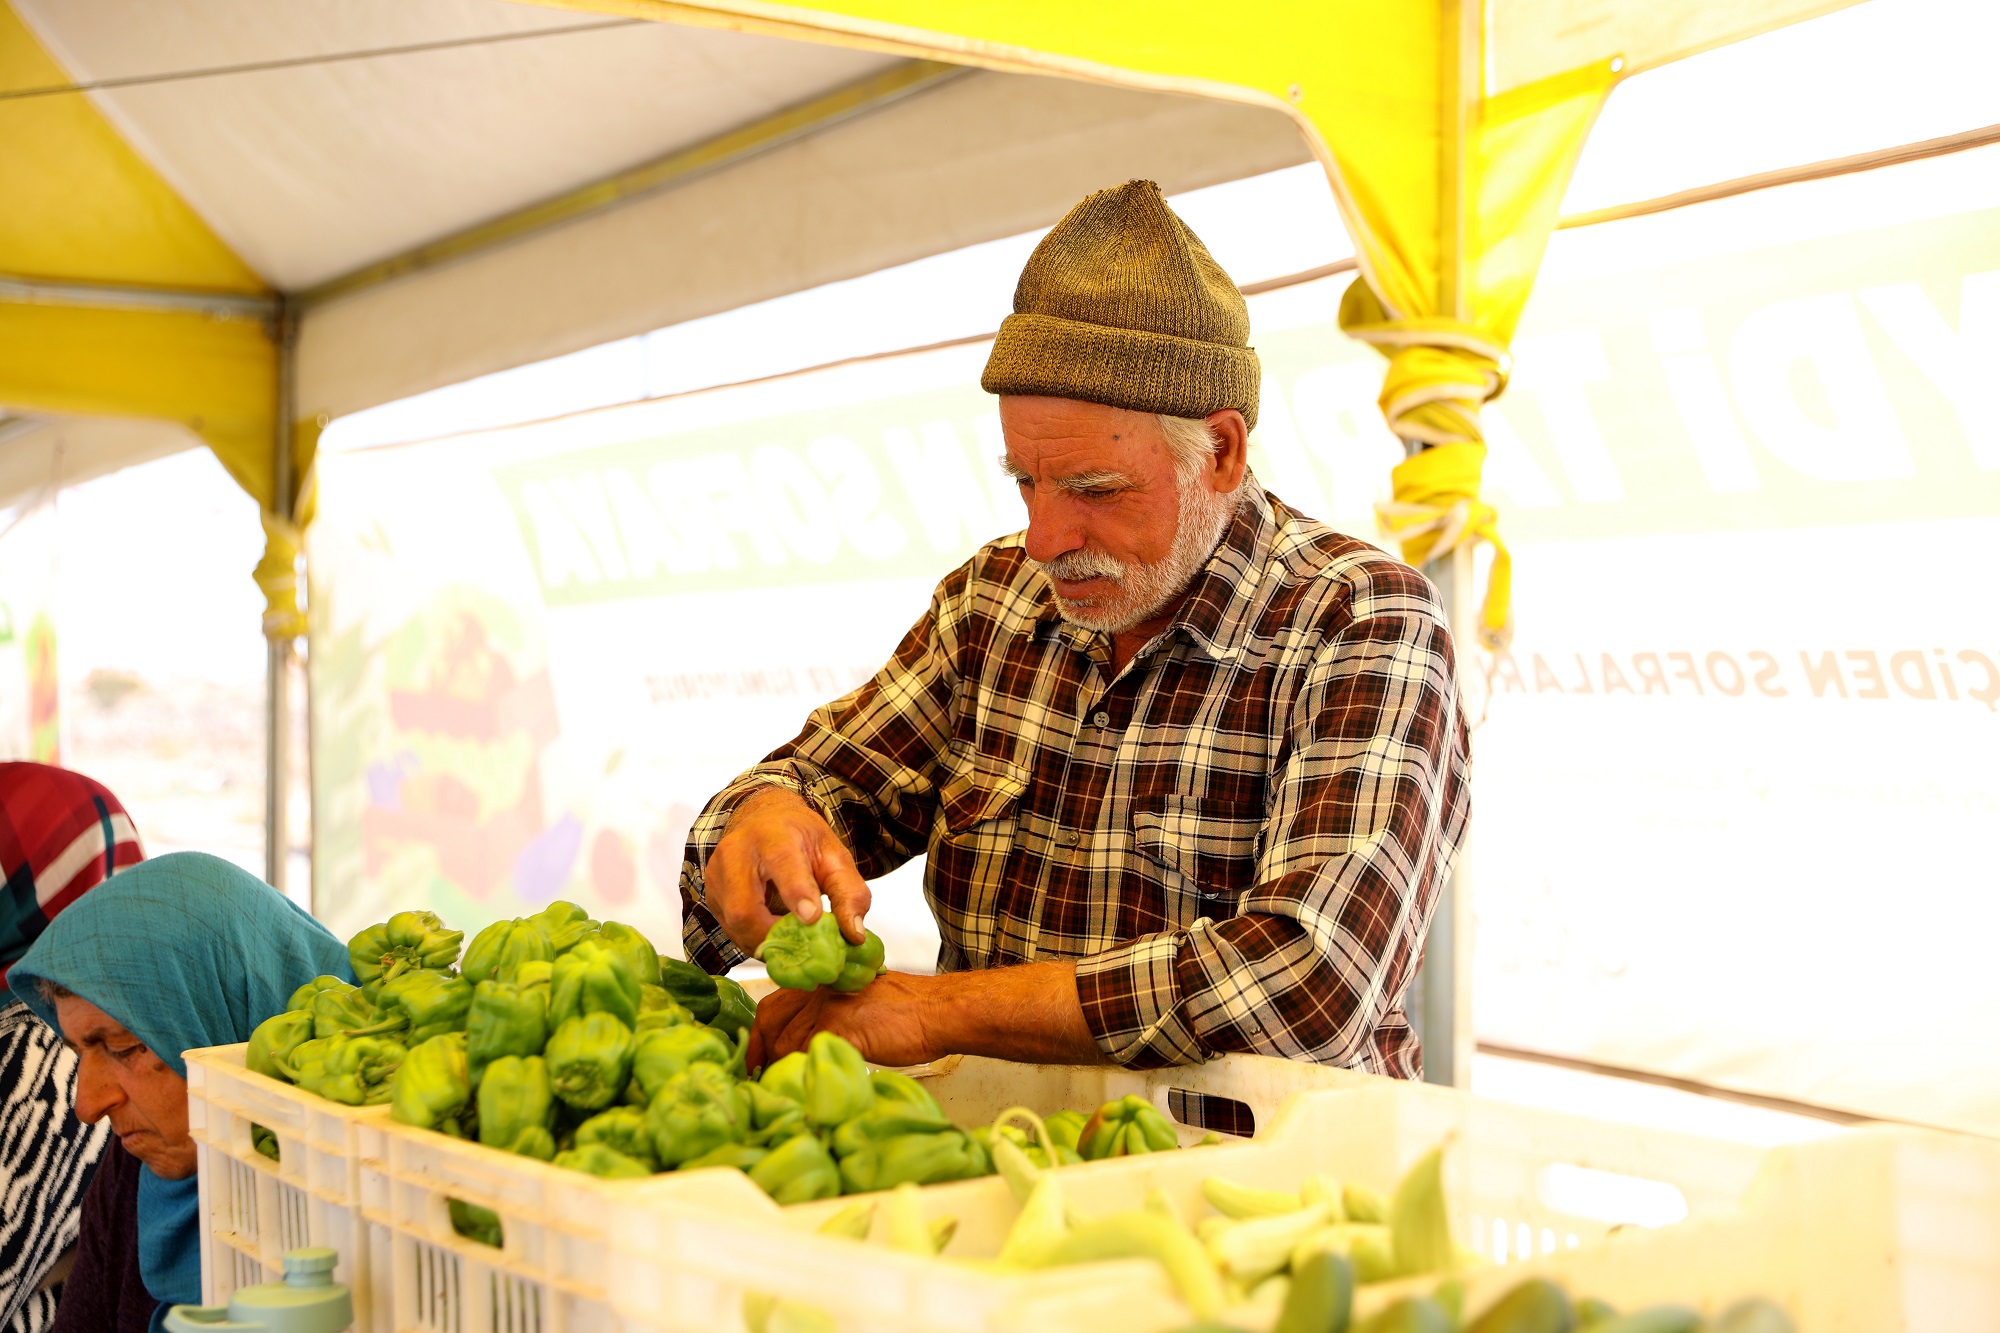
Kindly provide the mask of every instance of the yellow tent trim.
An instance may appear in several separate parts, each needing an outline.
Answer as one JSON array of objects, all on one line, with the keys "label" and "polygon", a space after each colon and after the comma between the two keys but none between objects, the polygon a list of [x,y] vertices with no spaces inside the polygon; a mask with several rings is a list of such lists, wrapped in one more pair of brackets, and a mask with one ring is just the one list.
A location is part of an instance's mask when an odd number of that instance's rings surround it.
[{"label": "yellow tent trim", "polygon": [[276,371],[274,349],[259,321],[219,319],[189,312],[113,310],[68,306],[0,303],[0,405],[25,412],[143,417],[181,422],[209,444],[237,482],[263,503],[269,504],[272,406]]},{"label": "yellow tent trim", "polygon": [[[13,276],[248,293],[264,293],[268,287],[125,141],[86,95],[66,93],[0,102],[0,272]],[[72,77],[55,62],[10,6],[0,0],[0,91],[69,86]]]}]

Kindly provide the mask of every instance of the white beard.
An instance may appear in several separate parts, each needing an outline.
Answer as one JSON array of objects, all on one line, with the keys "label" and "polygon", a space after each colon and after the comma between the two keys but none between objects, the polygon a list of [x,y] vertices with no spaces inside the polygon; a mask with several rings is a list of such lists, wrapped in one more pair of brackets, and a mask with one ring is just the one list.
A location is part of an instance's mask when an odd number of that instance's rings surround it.
[{"label": "white beard", "polygon": [[1244,493],[1242,488],[1224,495],[1213,490],[1196,477],[1179,487],[1177,525],[1170,551],[1160,561],[1148,564],[1120,561],[1104,553],[1088,550],[1073,551],[1040,565],[1050,576],[1070,580],[1104,576],[1116,585],[1114,592],[1080,604],[1055,595],[1062,618],[1088,630],[1116,634],[1154,617],[1184,592],[1217,546]]}]

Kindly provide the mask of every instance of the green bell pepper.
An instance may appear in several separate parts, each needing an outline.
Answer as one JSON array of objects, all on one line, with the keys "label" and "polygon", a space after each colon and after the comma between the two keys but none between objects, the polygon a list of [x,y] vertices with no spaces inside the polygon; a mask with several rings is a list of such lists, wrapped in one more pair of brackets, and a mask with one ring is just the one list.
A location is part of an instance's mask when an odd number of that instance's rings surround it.
[{"label": "green bell pepper", "polygon": [[449,930],[433,912],[406,911],[393,914],[387,922],[364,929],[349,941],[349,956],[357,981],[364,987],[411,969],[447,969],[457,960],[464,932]]},{"label": "green bell pepper", "polygon": [[460,1119],[473,1100],[465,1033],[455,1032],[433,1037],[410,1049],[391,1083],[391,1120],[441,1132],[456,1137],[466,1137]]},{"label": "green bell pepper", "polygon": [[305,1009],[313,1017],[314,1037],[328,1038],[371,1026],[377,1019],[374,1006],[359,988],[342,984],[315,991]]},{"label": "green bell pepper", "polygon": [[648,1103],[671,1078],[693,1063],[704,1061],[727,1068],[735,1053],[732,1044],[714,1029],[700,1025],[688,1024],[652,1030],[637,1039],[632,1064],[632,1077]]},{"label": "green bell pepper", "polygon": [[541,924],[549,933],[555,956],[560,956],[597,930],[599,924],[589,917],[583,908],[571,902],[557,900],[547,905],[542,911],[527,919]]},{"label": "green bell pepper", "polygon": [[490,980],[477,983],[466,1019],[469,1058],[475,1083],[480,1080],[487,1066],[502,1057],[539,1055],[548,1039],[547,994],[541,987],[523,987],[515,983]]},{"label": "green bell pepper", "polygon": [[844,1193],[861,1193],[890,1188],[905,1182],[924,1185],[977,1177],[991,1172],[990,1159],[978,1143],[963,1131],[952,1129],[943,1132],[902,1134],[868,1146],[839,1160]]},{"label": "green bell pepper", "polygon": [[281,1146],[274,1133],[268,1127],[252,1122],[249,1127],[252,1146],[255,1151],[275,1162],[281,1162]]},{"label": "green bell pepper", "polygon": [[610,1013],[593,1013],[569,1019],[556,1027],[544,1051],[555,1093],[564,1103],[579,1110],[597,1111],[611,1104],[621,1094],[632,1071],[634,1041],[630,1028]]},{"label": "green bell pepper", "polygon": [[977,1126],[967,1131],[991,1157],[997,1139],[1005,1138],[1021,1150],[1029,1164],[1039,1169],[1047,1169],[1052,1166],[1079,1165],[1084,1159],[1074,1149],[1059,1142],[1054,1144],[1055,1158],[1053,1164],[1037,1138],[1021,1126],[1008,1124],[997,1130],[990,1126]]},{"label": "green bell pepper", "polygon": [[851,993],[861,989],[886,970],[885,959],[886,952],[883,940],[873,930],[865,930],[862,944],[847,946],[847,956],[842,969],[830,984],[837,991]]},{"label": "green bell pepper", "polygon": [[[408,971],[384,981],[377,995],[374,1021],[363,1027],[348,1030],[351,1035],[403,1034],[403,1040],[413,1046],[445,1033],[464,1031],[474,995],[474,986],[462,976],[427,970]],[[327,1004],[324,995],[316,1004]]]},{"label": "green bell pepper", "polygon": [[635,1030],[642,1032],[696,1022],[691,1013],[676,1001],[660,985],[642,984],[640,988],[640,1004]]},{"label": "green bell pepper", "polygon": [[347,990],[358,989],[339,977],[328,975],[322,975],[294,989],[286,1006],[287,1011],[310,1011],[313,998],[323,990]]},{"label": "green bell pepper", "polygon": [[718,1012],[710,1022],[716,1028],[733,1036],[753,1025],[756,1015],[756,1006],[740,983],[725,976],[714,978],[719,1002]]},{"label": "green bell pepper", "polygon": [[748,1170],[749,1177],[778,1204],[787,1205],[834,1197],[841,1193],[842,1181],[840,1170],[819,1139],[812,1134],[801,1134],[786,1140]]},{"label": "green bell pepper", "polygon": [[531,960],[517,965],[510,976],[502,979],[524,988],[533,988],[542,991],[546,1000],[552,989],[553,973],[553,960]]},{"label": "green bell pepper", "polygon": [[824,912],[809,926],[790,913],[777,920],[756,952],[775,984],[789,989],[812,990],[824,985],[846,992],[858,991],[884,970],[885,952],[883,941],[873,931],[865,931],[862,944],[848,945],[832,912]]},{"label": "green bell pepper", "polygon": [[293,1084],[309,1091],[313,1091],[324,1076],[325,1058],[333,1038],[310,1038],[300,1043],[282,1060],[275,1062]]},{"label": "green bell pepper", "polygon": [[712,1167],[729,1167],[748,1173],[770,1155],[764,1148],[744,1144],[726,1143],[700,1156],[682,1163],[678,1170],[689,1171]]},{"label": "green bell pepper", "polygon": [[660,1164],[671,1169],[727,1143],[743,1143],[749,1129],[733,1091],[733,1078],[719,1065],[699,1061],[672,1077],[652,1099],[645,1113],[645,1124]]},{"label": "green bell pepper", "polygon": [[329,1100],[352,1106],[371,1106],[387,1103],[391,1097],[391,1081],[407,1057],[407,1048],[401,1041],[388,1037],[356,1036],[336,1036],[328,1040],[320,1072],[310,1090]]},{"label": "green bell pepper", "polygon": [[833,1033],[821,1032],[814,1035],[807,1048],[801,1101],[807,1121],[815,1127],[833,1127],[866,1112],[874,1105],[876,1095],[865,1062],[856,1048]]},{"label": "green bell pepper", "polygon": [[539,1056],[504,1055],[488,1064],[479,1082],[477,1096],[479,1140],[485,1145],[548,1162],[556,1155],[552,1130],[556,1114],[556,1103],[546,1062]]},{"label": "green bell pepper", "polygon": [[654,1173],[646,1163],[620,1152],[606,1144],[600,1142],[578,1147],[557,1154],[552,1163],[556,1166],[583,1172],[606,1179],[640,1178]]},{"label": "green bell pepper", "polygon": [[448,1198],[448,1218],[456,1234],[484,1245],[497,1249],[503,1248],[504,1244],[502,1223],[497,1213],[492,1210],[470,1204],[455,1198]]},{"label": "green bell pepper", "polygon": [[245,1063],[248,1070],[286,1082],[292,1081],[289,1062],[299,1046],[314,1037],[314,1018],[309,1012],[290,1010],[267,1018],[253,1030],[246,1050]]},{"label": "green bell pepper", "polygon": [[759,1146],[770,1147],[798,1134],[810,1133],[810,1128],[805,1122],[803,1108],[798,1101],[752,1080],[737,1084],[737,1093],[748,1113],[751,1130],[748,1141]]},{"label": "green bell pepper", "polygon": [[870,1080],[879,1102],[897,1103],[918,1113],[940,1119],[944,1118],[942,1110],[933,1096],[920,1082],[906,1074],[891,1070],[876,1070],[871,1072]]},{"label": "green bell pepper", "polygon": [[824,911],[810,926],[789,911],[776,921],[754,955],[764,963],[773,983],[784,988],[810,991],[831,983],[840,976],[848,961],[848,946],[832,913]]},{"label": "green bell pepper", "polygon": [[1171,1122],[1146,1099],[1137,1095],[1128,1095],[1100,1107],[1079,1133],[1077,1148],[1083,1159],[1093,1161],[1118,1156],[1177,1149],[1179,1145],[1178,1135]]},{"label": "green bell pepper", "polygon": [[592,1116],[576,1128],[574,1139],[575,1146],[579,1148],[602,1143],[633,1159],[644,1163],[649,1171],[656,1170],[658,1165],[650,1138],[646,1132],[644,1111],[639,1107],[617,1106]]},{"label": "green bell pepper", "polygon": [[954,1126],[940,1114],[879,1100],[871,1109],[842,1123],[834,1130],[832,1147],[836,1155],[843,1159],[907,1134],[941,1133],[953,1130]]},{"label": "green bell pepper", "polygon": [[598,930],[594,941],[626,962],[628,969],[642,985],[658,984],[659,979],[659,956],[648,939],[634,927],[620,923],[606,921]]},{"label": "green bell pepper", "polygon": [[709,1023],[717,1017],[720,1003],[716,979],[691,963],[659,954],[660,984],[672,999],[687,1009],[696,1022]]},{"label": "green bell pepper", "polygon": [[1076,1110],[1063,1110],[1044,1118],[1043,1122],[1052,1142],[1059,1152],[1064,1148],[1077,1153],[1080,1134],[1089,1119],[1087,1113]]},{"label": "green bell pepper", "polygon": [[531,961],[553,961],[555,953],[548,929],[539,921],[527,918],[494,922],[479,933],[465,951],[460,972],[475,984],[491,980],[510,980],[520,964]]},{"label": "green bell pepper", "polygon": [[805,1075],[808,1059],[806,1052],[794,1052],[768,1065],[763,1071],[759,1081],[768,1090],[802,1104],[805,1098]]},{"label": "green bell pepper", "polygon": [[592,941],[583,941],[555,960],[549,1008],[550,1023],[557,1028],[570,1019],[594,1013],[610,1014],[629,1030],[637,1021],[640,997],[639,981],[616,953]]}]

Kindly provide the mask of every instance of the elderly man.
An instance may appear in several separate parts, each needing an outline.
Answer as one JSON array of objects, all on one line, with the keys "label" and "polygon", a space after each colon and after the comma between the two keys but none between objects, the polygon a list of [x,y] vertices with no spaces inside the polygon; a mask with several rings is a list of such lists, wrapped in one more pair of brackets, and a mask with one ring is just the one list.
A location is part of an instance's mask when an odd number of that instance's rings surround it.
[{"label": "elderly man", "polygon": [[999,400],[1007,471],[1018,483],[1030,518],[1025,532],[991,542],[945,579],[890,661],[868,684],[811,714],[802,733],[718,794],[693,828],[682,879],[688,955],[714,971],[752,951],[784,910],[815,921],[824,895],[849,941],[860,942],[872,878],[926,853],[926,892],[943,936],[936,976],[887,973],[855,994],[779,992],[759,1006],[752,1053],[775,1058],[826,1029],[850,1038],[871,1060],[897,1066],[960,1052],[1031,1061],[1160,1067],[1242,1050],[1416,1077],[1422,1054],[1402,1009],[1434,901],[1466,822],[1466,733],[1455,690],[1452,646],[1433,588],[1418,571],[1286,508],[1249,474],[1245,455],[1260,393],[1243,296],[1149,181],[1091,195],[1045,237],[1027,264],[981,381]]}]

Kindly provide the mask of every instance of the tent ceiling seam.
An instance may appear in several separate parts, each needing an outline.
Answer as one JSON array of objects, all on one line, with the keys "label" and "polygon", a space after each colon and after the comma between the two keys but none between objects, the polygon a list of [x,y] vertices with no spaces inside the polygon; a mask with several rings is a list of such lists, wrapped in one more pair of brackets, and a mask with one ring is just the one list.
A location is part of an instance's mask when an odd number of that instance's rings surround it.
[{"label": "tent ceiling seam", "polygon": [[603,22],[438,40],[426,42],[192,69],[0,90],[0,102],[131,88],[243,74],[268,72],[511,42],[636,26],[646,22],[638,19],[612,19]]},{"label": "tent ceiling seam", "polygon": [[907,97],[936,88],[973,71],[968,67],[923,60],[913,60],[613,175],[450,234],[303,290],[297,298],[303,311],[405,276],[474,256],[683,185],[756,156],[880,110]]},{"label": "tent ceiling seam", "polygon": [[224,318],[268,319],[277,310],[279,298],[221,291],[174,289],[42,279],[0,274],[0,302],[58,306],[209,314]]}]

